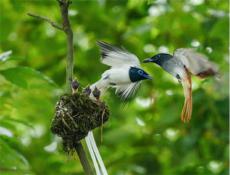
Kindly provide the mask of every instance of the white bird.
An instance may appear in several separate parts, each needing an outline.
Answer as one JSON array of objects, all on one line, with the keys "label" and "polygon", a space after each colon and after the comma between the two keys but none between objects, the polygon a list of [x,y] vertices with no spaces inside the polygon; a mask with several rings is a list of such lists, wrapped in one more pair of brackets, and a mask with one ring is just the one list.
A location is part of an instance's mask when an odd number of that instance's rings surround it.
[{"label": "white bird", "polygon": [[[140,84],[141,80],[148,79],[152,79],[145,71],[140,68],[140,62],[136,55],[133,54],[119,48],[110,45],[104,42],[97,42],[101,49],[101,62],[106,65],[110,66],[110,69],[105,71],[102,75],[100,80],[99,80],[90,86],[90,98],[94,99],[98,99],[98,93],[92,93],[96,89],[100,91],[99,95],[103,95],[106,90],[111,87],[116,89],[116,93],[122,96],[121,97],[125,99],[130,96],[134,94],[134,93],[138,88]],[[103,161],[101,157],[95,141],[94,139],[93,132],[90,130],[86,138],[85,138],[87,146],[89,150],[94,166],[97,175],[106,175],[108,174]]]},{"label": "white bird", "polygon": [[100,80],[99,80],[90,87],[92,90],[96,87],[100,90],[102,94],[109,88],[111,87],[116,89],[116,93],[120,94],[124,99],[134,94],[134,93],[138,88],[140,84],[141,80],[148,79],[152,79],[140,66],[140,62],[136,55],[133,54],[119,48],[110,45],[104,42],[98,42],[99,47],[100,45],[101,51],[101,62],[106,65],[110,66],[110,69],[105,71],[102,75]]}]

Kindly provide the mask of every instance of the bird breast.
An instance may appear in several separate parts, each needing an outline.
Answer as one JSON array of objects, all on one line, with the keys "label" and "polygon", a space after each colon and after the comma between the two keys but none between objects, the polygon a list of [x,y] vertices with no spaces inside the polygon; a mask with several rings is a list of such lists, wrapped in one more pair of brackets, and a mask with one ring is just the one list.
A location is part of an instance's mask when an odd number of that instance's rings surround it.
[{"label": "bird breast", "polygon": [[186,75],[186,71],[183,65],[180,61],[173,59],[171,59],[167,61],[162,65],[163,69],[175,77],[178,78],[178,76],[183,79]]}]

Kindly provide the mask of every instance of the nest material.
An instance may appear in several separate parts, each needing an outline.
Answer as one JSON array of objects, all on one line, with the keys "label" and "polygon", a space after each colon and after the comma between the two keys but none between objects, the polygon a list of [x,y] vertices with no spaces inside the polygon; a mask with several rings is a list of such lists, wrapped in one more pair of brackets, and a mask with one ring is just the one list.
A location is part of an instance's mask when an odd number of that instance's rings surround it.
[{"label": "nest material", "polygon": [[72,95],[66,94],[60,97],[60,99],[57,103],[56,107],[55,116],[52,122],[51,127],[51,131],[61,137],[62,137],[63,141],[64,150],[68,152],[74,149],[76,144],[87,135],[89,131],[93,129],[102,125],[108,120],[109,116],[109,110],[107,106],[103,102],[89,99],[89,96],[83,93],[77,93]]}]

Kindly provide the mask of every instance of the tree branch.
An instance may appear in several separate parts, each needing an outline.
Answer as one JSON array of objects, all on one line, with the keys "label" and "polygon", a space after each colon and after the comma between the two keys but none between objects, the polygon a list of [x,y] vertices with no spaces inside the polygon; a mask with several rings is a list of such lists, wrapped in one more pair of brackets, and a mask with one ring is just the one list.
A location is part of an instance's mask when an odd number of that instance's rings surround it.
[{"label": "tree branch", "polygon": [[50,25],[59,30],[62,30],[63,32],[63,28],[58,24],[48,18],[44,16],[37,15],[32,13],[28,13],[26,14],[30,16],[38,19],[41,20],[48,22]]},{"label": "tree branch", "polygon": [[[67,39],[67,47],[66,72],[66,89],[68,93],[71,93],[72,89],[73,72],[74,64],[73,54],[74,50],[73,41],[73,34],[70,22],[69,23],[68,12],[68,8],[71,2],[68,0],[57,0],[59,3],[60,8],[62,16],[62,28],[66,35]],[[84,150],[82,145],[80,141],[76,146],[75,149],[78,155],[86,175],[92,175],[94,174],[90,165],[87,159],[87,157]]]},{"label": "tree branch", "polygon": [[73,33],[71,27],[71,25],[68,18],[68,8],[70,4],[70,1],[68,0],[58,0],[61,12],[62,18],[62,26],[63,30],[65,33],[67,37],[67,57],[66,74],[66,79],[67,91],[71,92],[71,83],[73,79],[73,68],[74,64],[73,59],[73,54],[74,50],[73,43]]}]

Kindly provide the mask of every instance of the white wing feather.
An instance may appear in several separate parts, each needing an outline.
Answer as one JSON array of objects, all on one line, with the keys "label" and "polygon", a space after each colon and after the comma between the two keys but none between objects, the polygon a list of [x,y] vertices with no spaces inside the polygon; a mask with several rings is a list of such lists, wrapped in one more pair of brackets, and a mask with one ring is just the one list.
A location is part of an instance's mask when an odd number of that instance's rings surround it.
[{"label": "white wing feather", "polygon": [[182,62],[186,67],[189,71],[190,72],[195,75],[199,75],[200,73],[208,71],[212,71],[214,75],[218,70],[218,66],[215,64],[209,61],[208,60],[207,56],[204,55],[197,52],[193,49],[187,48],[179,48],[181,49],[177,49],[174,53],[174,57]]},{"label": "white wing feather", "polygon": [[122,97],[121,98],[125,100],[126,99],[131,96],[135,94],[136,91],[139,87],[141,83],[139,82],[135,83],[133,83],[122,85],[116,86],[116,94],[118,94]]},{"label": "white wing feather", "polygon": [[99,47],[100,45],[101,55],[101,61],[102,63],[112,67],[119,67],[125,65],[135,66],[139,67],[140,66],[140,62],[136,55],[133,54],[119,48],[113,46],[104,42],[98,42]]}]

